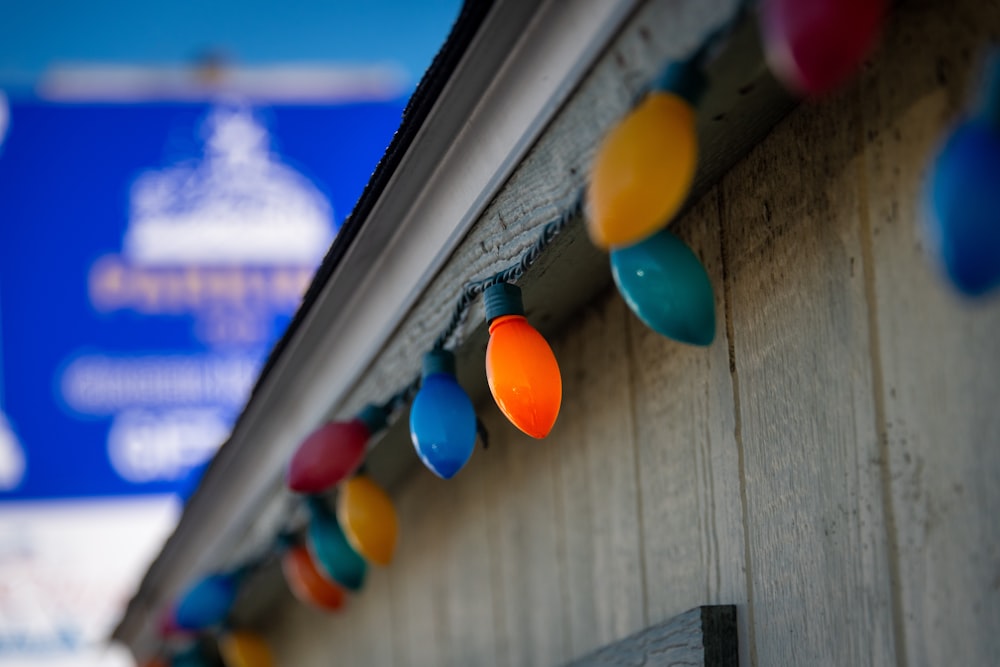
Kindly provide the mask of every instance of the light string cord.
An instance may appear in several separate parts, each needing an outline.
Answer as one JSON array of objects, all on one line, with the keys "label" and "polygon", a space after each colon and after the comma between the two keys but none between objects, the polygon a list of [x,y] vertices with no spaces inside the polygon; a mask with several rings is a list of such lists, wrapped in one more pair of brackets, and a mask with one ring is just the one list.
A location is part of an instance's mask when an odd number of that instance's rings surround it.
[{"label": "light string cord", "polygon": [[[466,282],[456,302],[449,321],[434,341],[432,350],[445,350],[451,341],[453,350],[462,343],[456,336],[466,319],[472,306],[487,288],[502,282],[517,283],[550,246],[559,234],[574,220],[583,213],[585,202],[585,187],[579,190],[571,204],[554,219],[543,225],[535,242],[525,250],[517,262],[488,277]],[[678,62],[703,70],[707,63],[714,58],[748,12],[753,0],[741,0],[731,18],[710,33],[688,59],[668,63],[639,93],[633,103],[633,107],[662,81],[670,67]],[[298,531],[288,525],[297,502],[287,508],[285,519],[280,522],[281,527],[268,546],[232,570],[243,578],[257,571],[274,557],[299,541]],[[411,381],[376,406],[389,417],[413,400],[421,385],[422,376],[418,373]],[[488,442],[488,432],[477,416],[477,432],[485,448]]]},{"label": "light string cord", "polygon": [[544,225],[537,239],[522,255],[518,262],[489,277],[467,282],[456,304],[451,318],[446,326],[434,342],[433,350],[443,350],[466,319],[471,307],[477,298],[489,287],[502,282],[516,283],[538,259],[566,226],[582,212],[584,195],[581,190],[574,199],[572,204],[557,217]]},{"label": "light string cord", "polygon": [[647,95],[655,90],[669,89],[674,79],[673,71],[676,66],[680,65],[690,70],[699,72],[703,74],[708,65],[717,57],[722,49],[728,42],[737,28],[749,14],[755,0],[739,0],[734,13],[726,20],[706,35],[698,47],[688,57],[669,61],[644,85],[633,95],[631,107],[636,107]]},{"label": "light string cord", "polygon": [[[432,350],[444,350],[451,341],[453,348],[459,346],[459,340],[453,340],[462,325],[466,320],[472,305],[487,288],[501,282],[517,282],[543,254],[562,231],[582,212],[584,203],[584,191],[580,190],[575,196],[572,204],[557,217],[544,224],[535,242],[525,250],[517,262],[488,277],[469,281],[465,283],[448,322],[433,343]],[[385,415],[392,415],[413,400],[421,385],[422,376],[418,373],[412,380],[377,406]],[[485,448],[488,444],[488,432],[477,416],[477,432]]]},{"label": "light string cord", "polygon": [[[572,204],[557,217],[543,225],[537,239],[521,256],[519,261],[489,277],[469,281],[465,283],[453,309],[451,318],[432,344],[432,350],[445,350],[451,341],[452,349],[457,348],[461,341],[457,339],[452,341],[467,318],[472,305],[487,288],[501,282],[517,283],[568,224],[583,212],[585,199],[585,188],[581,188],[573,199]],[[730,37],[749,10],[752,0],[740,0],[735,13],[725,22],[707,35],[699,47],[683,62],[700,70],[711,60]],[[385,415],[392,415],[413,400],[421,385],[421,376],[419,372],[410,382],[377,406]],[[666,74],[675,61],[671,61],[661,71],[642,91],[641,95],[648,93]],[[477,417],[477,430],[485,445],[488,439],[487,430]]]},{"label": "light string cord", "polygon": [[[503,282],[518,282],[551,245],[557,236],[584,210],[584,190],[581,189],[573,199],[573,203],[555,218],[544,224],[535,242],[524,251],[517,262],[488,277],[466,282],[448,323],[435,340],[433,350],[442,350],[455,335],[478,297],[490,286]],[[298,542],[297,531],[289,527],[294,510],[299,502],[292,502],[285,508],[284,517],[279,523],[281,527],[270,544],[229,571],[241,580],[245,580],[262,568],[277,555]],[[419,372],[413,379],[381,403],[375,405],[388,416],[394,414],[413,399],[420,387],[422,378]],[[484,448],[488,448],[489,432],[477,415],[476,422],[477,434]],[[231,616],[223,624],[223,628],[231,626]],[[366,473],[367,466],[363,463],[358,473]],[[303,501],[296,497],[296,501]]]}]

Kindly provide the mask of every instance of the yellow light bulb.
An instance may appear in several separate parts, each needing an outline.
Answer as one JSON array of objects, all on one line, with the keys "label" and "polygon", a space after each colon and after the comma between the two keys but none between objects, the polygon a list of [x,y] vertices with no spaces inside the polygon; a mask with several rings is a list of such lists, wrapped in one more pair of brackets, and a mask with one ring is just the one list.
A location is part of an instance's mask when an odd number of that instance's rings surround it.
[{"label": "yellow light bulb", "polygon": [[223,635],[219,641],[219,651],[226,667],[274,667],[274,661],[270,650],[266,643],[257,635],[243,631],[235,631]]},{"label": "yellow light bulb", "polygon": [[387,493],[368,476],[360,475],[345,482],[340,490],[337,500],[337,514],[338,520],[352,548],[368,560],[382,566],[390,564],[395,550],[398,532],[398,518],[393,504]]},{"label": "yellow light bulb", "polygon": [[606,136],[594,160],[588,191],[588,232],[595,245],[605,249],[634,244],[666,226],[683,205],[689,193],[696,171],[698,150],[694,108],[684,97],[669,91],[653,91]]}]

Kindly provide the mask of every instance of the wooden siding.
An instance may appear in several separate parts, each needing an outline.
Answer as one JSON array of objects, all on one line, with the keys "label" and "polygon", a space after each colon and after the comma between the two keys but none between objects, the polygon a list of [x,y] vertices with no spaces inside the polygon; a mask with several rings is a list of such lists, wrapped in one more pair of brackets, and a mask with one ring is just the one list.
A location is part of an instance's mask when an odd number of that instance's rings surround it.
[{"label": "wooden siding", "polygon": [[675,344],[645,329],[612,291],[594,302],[554,341],[566,391],[562,415],[549,440],[533,441],[509,426],[489,403],[481,408],[493,440],[453,482],[441,482],[422,469],[402,484],[398,497],[402,518],[401,546],[395,565],[373,573],[369,585],[341,615],[323,616],[284,598],[264,628],[281,665],[498,666],[558,665],[700,604],[737,604],[741,665],[995,665],[1000,646],[1000,298],[968,303],[944,286],[925,254],[920,228],[927,161],[964,101],[985,45],[1000,36],[1000,5],[982,0],[901,2],[878,56],[854,85],[830,99],[800,107],[700,200],[675,228],[707,265],[716,290],[720,330],[712,348],[696,349]]}]

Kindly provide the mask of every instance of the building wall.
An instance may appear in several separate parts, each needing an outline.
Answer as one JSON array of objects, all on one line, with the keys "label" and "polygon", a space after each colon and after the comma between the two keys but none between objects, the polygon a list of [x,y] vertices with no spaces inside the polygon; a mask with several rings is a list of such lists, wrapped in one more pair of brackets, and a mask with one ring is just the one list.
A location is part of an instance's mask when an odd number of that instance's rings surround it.
[{"label": "building wall", "polygon": [[719,328],[716,342],[707,350],[680,346],[647,330],[612,292],[597,300],[553,343],[564,377],[564,409],[551,438],[534,442],[505,423],[493,406],[482,406],[492,441],[455,480],[443,483],[421,469],[399,489],[402,541],[395,564],[372,572],[367,587],[337,616],[323,616],[286,598],[267,620],[266,633],[281,666],[554,665],[702,603],[737,603],[743,665],[963,665],[996,663],[1000,645],[1000,296],[973,304],[958,297],[941,282],[927,256],[920,228],[927,163],[965,99],[986,44],[1000,36],[1000,5],[982,0],[913,0],[898,7],[879,54],[854,85],[830,99],[800,107],[675,225],[705,263],[715,285]]}]

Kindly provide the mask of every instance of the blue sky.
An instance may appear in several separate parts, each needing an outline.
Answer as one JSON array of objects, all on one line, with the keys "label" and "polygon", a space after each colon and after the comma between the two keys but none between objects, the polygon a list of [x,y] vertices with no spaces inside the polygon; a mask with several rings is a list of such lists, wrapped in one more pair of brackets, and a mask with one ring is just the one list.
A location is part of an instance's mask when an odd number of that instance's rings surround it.
[{"label": "blue sky", "polygon": [[459,0],[370,0],[354,2],[339,0],[73,0],[0,0],[0,87],[30,86],[49,65],[72,62],[154,65],[183,65],[209,51],[221,52],[237,66],[296,62],[357,64],[389,61],[403,66],[415,83],[443,42],[461,4]]}]

